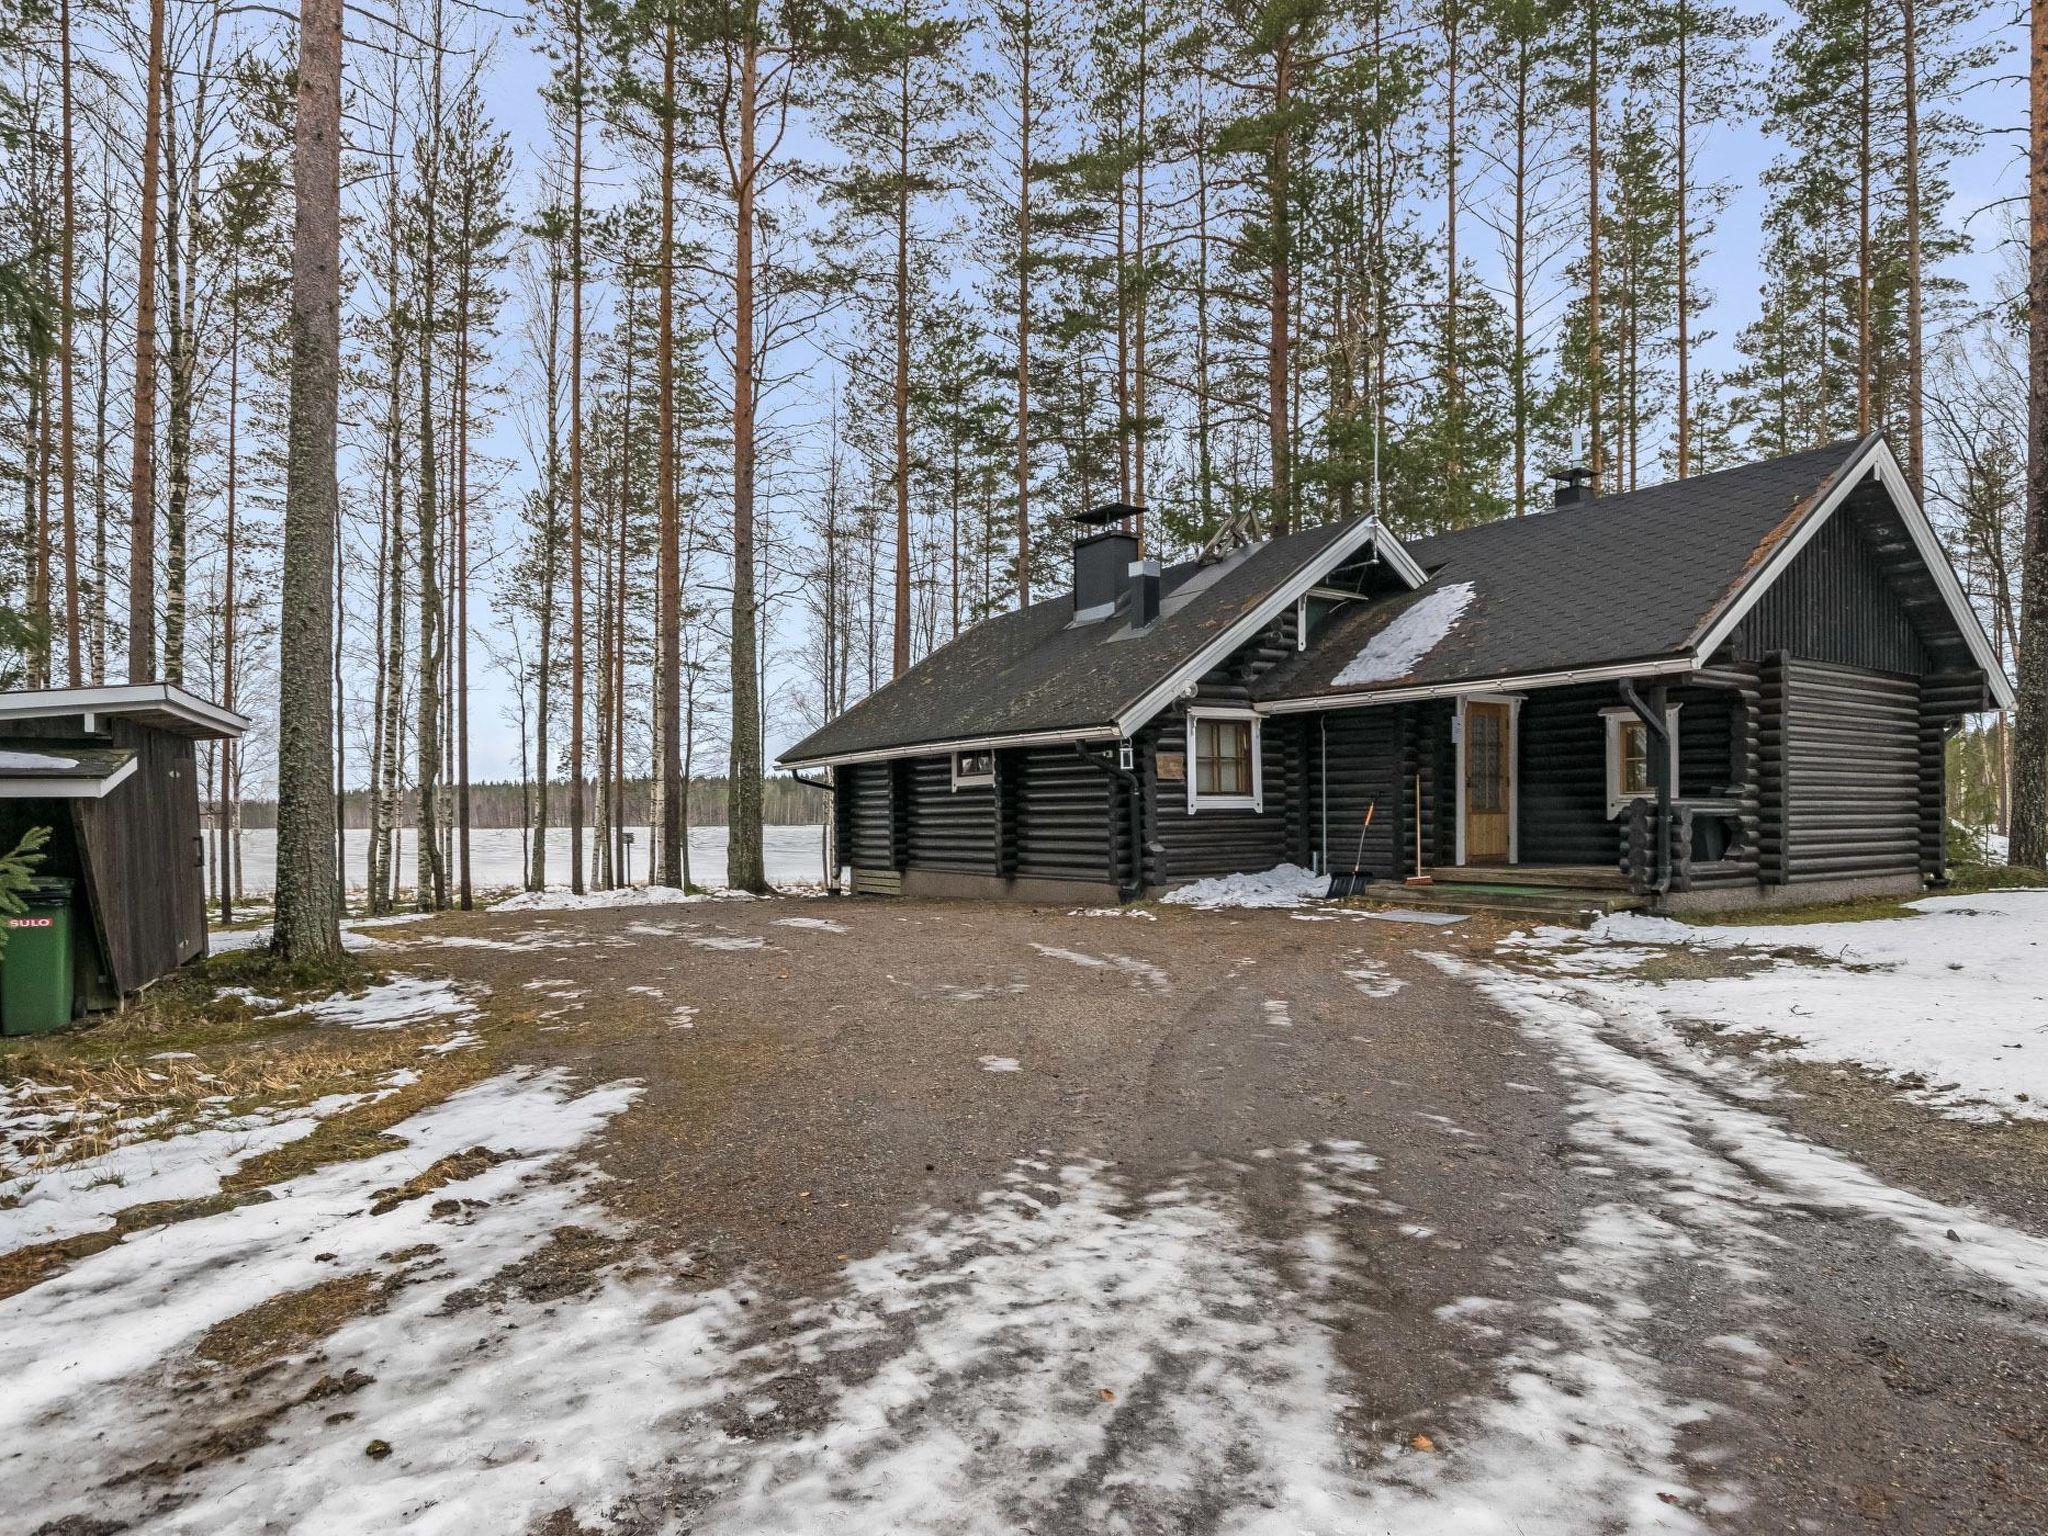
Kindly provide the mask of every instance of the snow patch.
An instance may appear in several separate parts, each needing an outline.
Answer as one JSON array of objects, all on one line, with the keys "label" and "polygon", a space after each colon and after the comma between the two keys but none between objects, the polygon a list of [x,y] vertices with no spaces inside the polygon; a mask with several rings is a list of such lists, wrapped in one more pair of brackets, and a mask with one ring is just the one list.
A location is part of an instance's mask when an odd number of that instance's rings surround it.
[{"label": "snow patch", "polygon": [[1085,968],[1116,970],[1132,978],[1134,984],[1162,993],[1172,990],[1168,974],[1157,966],[1134,957],[1107,953],[1100,955],[1034,942],[1030,946],[1042,955]]},{"label": "snow patch", "polygon": [[607,890],[597,890],[575,893],[565,887],[550,887],[542,891],[521,893],[493,904],[490,910],[496,912],[581,911],[689,904],[714,901],[755,899],[748,893],[735,890],[693,891],[667,886],[625,886]]},{"label": "snow patch", "polygon": [[401,974],[374,985],[356,996],[342,991],[283,1012],[280,1016],[305,1013],[322,1024],[372,1030],[389,1030],[430,1022],[466,1023],[477,1016],[477,1007],[454,980]]},{"label": "snow patch", "polygon": [[1341,972],[1360,994],[1370,999],[1385,999],[1399,993],[1408,983],[1393,975],[1358,951],[1352,951],[1346,958],[1350,963]]},{"label": "snow patch", "polygon": [[1445,585],[1419,598],[1375,634],[1361,651],[1336,674],[1332,684],[1341,687],[1393,682],[1408,676],[1418,663],[1444,640],[1474,598],[1474,586],[1469,581]]},{"label": "snow patch", "polygon": [[1323,898],[1329,885],[1328,878],[1288,862],[1261,873],[1239,873],[1200,880],[1177,888],[1161,897],[1164,902],[1204,909],[1246,908],[1250,909],[1287,908]]},{"label": "snow patch", "polygon": [[845,925],[831,919],[800,916],[773,920],[775,926],[825,932],[836,934],[844,934],[850,931]]},{"label": "snow patch", "polygon": [[[1538,930],[1521,947],[1549,952],[1556,968],[1597,982],[1617,1002],[1654,1008],[1666,1017],[1706,1022],[1729,1034],[1759,1033],[1793,1040],[1789,1053],[1800,1060],[1856,1063],[1906,1083],[1911,1095],[1956,1118],[1991,1121],[2003,1116],[2048,1118],[2048,891],[2014,891],[1922,898],[1911,917],[1840,923],[1697,927],[1670,919],[1624,914],[1602,918],[1584,936],[1569,930]],[[1647,983],[1628,975],[1660,945],[1752,954],[1770,963],[1749,976]],[[1773,951],[1810,950],[1835,963],[1818,965]]]},{"label": "snow patch", "polygon": [[1018,1059],[996,1055],[984,1055],[978,1058],[978,1063],[983,1071],[993,1073],[1009,1073],[1021,1071],[1021,1067]]},{"label": "snow patch", "polygon": [[47,771],[66,771],[78,768],[77,760],[69,757],[41,753],[10,750],[0,750],[0,773]]}]

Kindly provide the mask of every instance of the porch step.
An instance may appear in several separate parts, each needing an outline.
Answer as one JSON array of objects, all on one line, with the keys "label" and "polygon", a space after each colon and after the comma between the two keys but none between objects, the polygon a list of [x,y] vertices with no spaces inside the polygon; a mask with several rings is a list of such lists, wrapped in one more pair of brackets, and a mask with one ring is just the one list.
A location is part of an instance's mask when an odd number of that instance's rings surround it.
[{"label": "porch step", "polygon": [[1432,910],[1542,918],[1548,921],[1584,925],[1605,914],[1642,909],[1645,900],[1626,890],[1534,884],[1482,883],[1467,879],[1456,882],[1441,881],[1425,888],[1393,882],[1373,882],[1358,899],[1366,902]]},{"label": "porch step", "polygon": [[1516,864],[1505,866],[1473,866],[1431,871],[1439,885],[1474,884],[1485,886],[1534,886],[1627,891],[1627,876],[1616,866],[1546,865]]}]

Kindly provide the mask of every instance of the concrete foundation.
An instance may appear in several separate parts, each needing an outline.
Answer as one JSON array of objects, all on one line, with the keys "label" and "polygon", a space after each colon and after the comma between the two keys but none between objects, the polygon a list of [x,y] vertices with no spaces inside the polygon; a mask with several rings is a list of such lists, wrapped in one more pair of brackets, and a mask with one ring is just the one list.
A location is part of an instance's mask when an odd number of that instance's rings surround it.
[{"label": "concrete foundation", "polygon": [[1830,904],[1890,896],[1911,898],[1925,893],[1924,880],[1916,874],[1796,882],[1783,885],[1749,885],[1713,888],[1668,895],[1655,909],[1672,913],[1747,909],[1768,910]]},{"label": "concrete foundation", "polygon": [[1122,901],[1117,885],[1110,881],[1065,880],[1029,877],[1004,878],[972,873],[925,869],[865,870],[857,867],[850,869],[851,889],[855,895],[895,895],[926,899],[1004,900],[1043,905],[1117,905]]}]

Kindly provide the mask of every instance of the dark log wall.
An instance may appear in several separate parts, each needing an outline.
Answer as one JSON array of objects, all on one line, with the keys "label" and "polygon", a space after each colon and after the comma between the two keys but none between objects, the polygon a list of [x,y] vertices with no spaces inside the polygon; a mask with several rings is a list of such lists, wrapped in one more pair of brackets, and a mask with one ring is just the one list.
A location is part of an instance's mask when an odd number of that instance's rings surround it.
[{"label": "dark log wall", "polygon": [[1070,748],[1034,748],[1010,755],[1016,776],[1016,877],[1102,881],[1113,877],[1112,848],[1126,842],[1111,814],[1118,809],[1109,776],[1084,761]]},{"label": "dark log wall", "polygon": [[845,764],[835,770],[836,792],[840,798],[838,823],[843,841],[841,856],[843,865],[883,871],[894,867],[891,828],[892,822],[891,763]]},{"label": "dark log wall", "polygon": [[1947,878],[1945,785],[1947,740],[1966,714],[1982,709],[1986,703],[1984,678],[1976,671],[1932,675],[1921,679],[1919,723],[1919,835],[1921,872],[1932,880]]},{"label": "dark log wall", "polygon": [[1851,515],[1839,512],[1825,523],[1744,618],[1731,640],[1733,659],[1757,662],[1778,651],[1798,658],[1914,675],[1929,669],[1928,653],[1877,555]]},{"label": "dark log wall", "polygon": [[1309,845],[1320,852],[1323,868],[1349,872],[1357,854],[1363,818],[1369,804],[1375,807],[1373,827],[1365,833],[1363,868],[1385,878],[1405,874],[1404,857],[1412,862],[1412,830],[1405,813],[1414,795],[1407,766],[1407,710],[1398,706],[1347,710],[1294,718],[1306,723],[1306,803],[1310,814]]},{"label": "dark log wall", "polygon": [[1605,728],[1600,711],[1621,702],[1613,686],[1543,690],[1528,694],[1520,710],[1519,857],[1522,863],[1613,867],[1618,857],[1616,824],[1607,817],[1605,771]]},{"label": "dark log wall", "polygon": [[1919,687],[1916,678],[1801,660],[1784,662],[1784,806],[1783,875],[1787,882],[1913,874],[1921,870],[1921,756]]},{"label": "dark log wall", "polygon": [[996,841],[995,796],[993,786],[952,786],[950,760],[944,756],[910,760],[907,772],[907,858],[912,867],[976,873],[993,873]]}]

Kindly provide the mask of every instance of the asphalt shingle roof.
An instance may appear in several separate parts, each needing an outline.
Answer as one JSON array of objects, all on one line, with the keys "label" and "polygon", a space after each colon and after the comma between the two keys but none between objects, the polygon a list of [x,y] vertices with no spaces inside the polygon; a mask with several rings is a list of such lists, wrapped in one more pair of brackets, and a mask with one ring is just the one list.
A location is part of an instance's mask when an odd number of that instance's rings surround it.
[{"label": "asphalt shingle roof", "polygon": [[[1253,692],[1257,700],[1338,696],[1586,667],[1678,655],[1859,453],[1860,442],[1846,442],[1553,511],[1415,540],[1405,546],[1430,579],[1415,591],[1342,608],[1318,630],[1309,647],[1262,676]],[[1134,633],[1123,615],[1077,627],[1069,593],[984,621],[780,755],[788,765],[960,741],[1113,726],[1120,716],[1357,526],[1355,519],[1251,546],[1215,565],[1183,564],[1164,573],[1161,620]],[[1428,594],[1459,582],[1474,589],[1447,634],[1398,675],[1340,686],[1335,680],[1382,630]]]},{"label": "asphalt shingle roof", "polygon": [[979,624],[784,752],[779,761],[791,764],[927,744],[1108,726],[1197,653],[1359,526],[1354,520],[1312,529],[1244,548],[1209,567],[1191,561],[1163,572],[1161,618],[1135,634],[1123,615],[1074,626],[1072,596],[1065,592]]},{"label": "asphalt shingle roof", "polygon": [[[1719,611],[1748,575],[1797,524],[1861,445],[1846,441],[1780,458],[1551,511],[1416,540],[1405,546],[1431,579],[1414,592],[1340,610],[1316,632],[1308,649],[1262,676],[1253,693],[1260,700],[1360,694],[1681,655],[1702,625]],[[1455,583],[1470,583],[1473,594],[1448,633],[1403,673],[1342,687],[1335,680],[1387,625],[1428,594]]]}]

